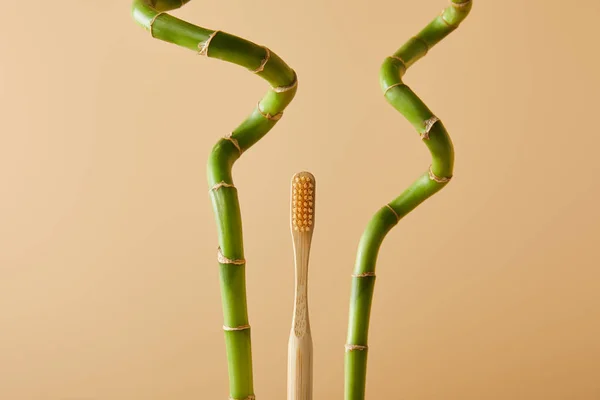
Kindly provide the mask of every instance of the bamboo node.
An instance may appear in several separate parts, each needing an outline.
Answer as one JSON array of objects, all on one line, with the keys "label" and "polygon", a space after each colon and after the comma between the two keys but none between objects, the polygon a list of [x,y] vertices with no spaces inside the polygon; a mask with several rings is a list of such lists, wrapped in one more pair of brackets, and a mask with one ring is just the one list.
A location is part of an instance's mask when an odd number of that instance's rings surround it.
[{"label": "bamboo node", "polygon": [[[458,27],[460,23],[460,21],[454,24],[451,23],[446,19],[445,14],[446,9],[443,9],[440,15],[442,21],[450,28],[454,29]],[[464,7],[463,5],[459,6],[457,4],[450,2],[453,4],[458,8]],[[461,3],[467,5],[469,2],[465,3]]]},{"label": "bamboo node", "polygon": [[435,116],[433,116],[425,121],[424,122],[425,130],[421,134],[422,139],[425,140],[429,140],[430,138],[430,132],[432,128],[439,120],[439,118]]},{"label": "bamboo node", "polygon": [[153,31],[153,26],[156,20],[160,15],[164,14],[164,12],[158,12],[151,20],[149,24],[150,32],[152,38],[154,38],[155,37]]},{"label": "bamboo node", "polygon": [[290,85],[277,87],[272,87],[272,90],[277,93],[283,93],[291,90],[297,87],[298,83],[298,79],[296,74],[294,72],[294,80]]},{"label": "bamboo node", "polygon": [[283,115],[283,112],[279,112],[279,113],[273,115],[269,113],[265,113],[261,110],[260,103],[260,101],[257,106],[257,109],[260,114],[265,118],[268,120],[275,121],[276,121],[280,120]]},{"label": "bamboo node", "polygon": [[395,216],[397,220],[398,223],[400,221],[400,217],[396,211],[392,208],[390,204],[386,204],[386,206]]},{"label": "bamboo node", "polygon": [[432,171],[432,167],[430,165],[429,172],[429,176],[430,180],[434,181],[438,183],[448,183],[451,179],[453,177],[439,177]]},{"label": "bamboo node", "polygon": [[244,152],[243,151],[240,146],[238,140],[232,137],[233,134],[231,133],[227,135],[223,138],[223,139],[228,141],[232,143],[237,149],[239,151],[240,155]]},{"label": "bamboo node", "polygon": [[460,3],[455,3],[454,1],[450,0],[451,5],[456,8],[463,8],[468,6],[471,2],[471,0],[468,0],[464,2]]},{"label": "bamboo node", "polygon": [[266,65],[270,59],[271,58],[271,54],[270,50],[266,47],[264,47],[264,48],[266,52],[265,58],[262,61],[260,66],[256,69],[251,72],[255,73],[259,73],[263,71]]},{"label": "bamboo node", "polygon": [[450,23],[450,22],[446,20],[444,13],[445,13],[445,9],[444,8],[441,12],[440,17],[443,23],[444,22],[449,28],[450,26],[452,28],[456,26]]},{"label": "bamboo node", "polygon": [[364,351],[368,350],[368,346],[357,345],[351,344],[346,344],[345,347],[346,352],[357,351]]},{"label": "bamboo node", "polygon": [[358,274],[353,274],[352,277],[355,278],[361,278],[372,277],[376,277],[376,276],[375,272],[366,272]]},{"label": "bamboo node", "polygon": [[429,44],[422,38],[418,36],[414,36],[413,39],[420,42],[424,44],[425,48],[425,53],[423,56],[427,55],[428,52],[430,48]]},{"label": "bamboo node", "polygon": [[245,265],[246,261],[242,259],[236,260],[227,258],[223,253],[221,247],[218,247],[218,253],[217,255],[218,263],[222,264],[237,265]]},{"label": "bamboo node", "polygon": [[234,185],[224,182],[220,182],[216,184],[209,190],[212,191],[216,191],[222,188],[232,188],[236,189]]},{"label": "bamboo node", "polygon": [[245,325],[234,327],[230,327],[223,325],[223,330],[227,332],[241,331],[250,329],[251,328],[250,325]]},{"label": "bamboo node", "polygon": [[217,30],[216,30],[212,33],[211,33],[207,40],[198,44],[199,51],[198,54],[203,56],[207,56],[208,58],[208,53],[210,44],[214,37],[221,31]]},{"label": "bamboo node", "polygon": [[402,58],[398,56],[393,55],[388,58],[390,58],[400,62],[405,70],[407,69],[406,64],[406,63]]},{"label": "bamboo node", "polygon": [[406,86],[404,83],[400,82],[393,84],[388,87],[384,90],[384,96],[386,96],[388,92],[389,91],[395,87]]},{"label": "bamboo node", "polygon": [[232,398],[234,397],[229,397],[229,400],[254,400],[256,399],[255,395],[251,395],[247,397],[242,399]]}]

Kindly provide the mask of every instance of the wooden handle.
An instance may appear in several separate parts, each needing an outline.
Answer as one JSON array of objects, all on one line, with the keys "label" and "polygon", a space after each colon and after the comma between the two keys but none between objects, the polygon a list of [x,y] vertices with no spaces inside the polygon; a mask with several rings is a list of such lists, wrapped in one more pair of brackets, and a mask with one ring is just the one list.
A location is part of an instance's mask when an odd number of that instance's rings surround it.
[{"label": "wooden handle", "polygon": [[312,338],[310,332],[299,338],[293,332],[291,333],[288,348],[288,389],[287,400],[312,400],[312,366]]},{"label": "wooden handle", "polygon": [[[294,250],[295,274],[295,293],[293,317],[288,347],[288,383],[287,400],[312,400],[313,360],[313,348],[310,328],[308,306],[308,270],[310,250],[314,224],[314,178],[310,173],[303,172],[295,175],[292,181],[292,222],[291,226]],[[303,224],[294,221],[311,221]]]},{"label": "wooden handle", "polygon": [[312,400],[312,340],[309,319],[307,295],[308,265],[308,261],[310,249],[310,235],[299,235],[294,241],[295,253],[296,275],[296,285],[294,311],[288,349],[288,400]]}]

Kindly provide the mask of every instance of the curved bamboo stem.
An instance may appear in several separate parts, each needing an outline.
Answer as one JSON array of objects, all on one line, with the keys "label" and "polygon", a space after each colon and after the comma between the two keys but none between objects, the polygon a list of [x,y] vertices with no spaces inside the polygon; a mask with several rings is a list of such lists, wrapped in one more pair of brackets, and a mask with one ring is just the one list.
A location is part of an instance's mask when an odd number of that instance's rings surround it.
[{"label": "curved bamboo stem", "polygon": [[133,0],[132,12],[134,20],[150,32],[151,36],[195,51],[202,55],[237,64],[266,80],[272,86],[247,118],[230,134],[219,140],[213,149],[208,161],[208,181],[218,232],[219,247],[218,260],[220,267],[220,280],[230,387],[230,398],[235,399],[254,399],[250,329],[246,298],[245,263],[243,245],[241,214],[237,192],[232,177],[232,166],[241,155],[270,131],[282,115],[284,110],[294,97],[297,89],[297,77],[294,71],[277,55],[265,47],[257,45],[247,40],[224,32],[207,29],[186,22],[166,13],[185,4],[190,0]]},{"label": "curved bamboo stem", "polygon": [[368,342],[368,331],[375,278],[376,261],[380,247],[387,233],[407,214],[428,198],[443,188],[450,180],[453,174],[454,156],[453,145],[443,124],[409,87],[401,80],[408,67],[427,54],[430,49],[454,30],[466,18],[472,7],[472,0],[451,0],[450,5],[420,32],[384,61],[380,73],[380,83],[387,101],[395,108],[415,127],[431,153],[432,161],[429,169],[398,197],[382,208],[373,216],[362,236],[358,250],[352,284],[345,362],[345,400],[363,400],[365,396]]}]

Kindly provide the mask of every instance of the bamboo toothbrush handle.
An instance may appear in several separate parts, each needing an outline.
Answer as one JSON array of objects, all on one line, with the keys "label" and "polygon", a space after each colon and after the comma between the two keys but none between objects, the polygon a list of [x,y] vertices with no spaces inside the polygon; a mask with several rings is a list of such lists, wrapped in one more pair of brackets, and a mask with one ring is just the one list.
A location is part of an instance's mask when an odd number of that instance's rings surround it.
[{"label": "bamboo toothbrush handle", "polygon": [[313,361],[312,357],[313,349],[311,332],[308,323],[306,319],[306,330],[302,336],[297,336],[293,326],[289,337],[288,351],[288,389],[287,400],[312,400],[312,379]]},{"label": "bamboo toothbrush handle", "polygon": [[309,320],[308,303],[308,270],[310,250],[314,223],[314,207],[315,181],[313,176],[305,171],[293,176],[292,182],[291,227],[294,250],[295,274],[295,293],[293,317],[288,347],[288,400],[312,400],[313,372],[313,346]]}]

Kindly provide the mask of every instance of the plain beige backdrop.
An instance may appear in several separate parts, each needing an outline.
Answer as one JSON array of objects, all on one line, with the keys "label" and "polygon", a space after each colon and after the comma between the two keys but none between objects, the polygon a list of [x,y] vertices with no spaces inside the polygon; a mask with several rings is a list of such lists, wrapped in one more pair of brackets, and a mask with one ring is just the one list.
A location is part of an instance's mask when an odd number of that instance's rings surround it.
[{"label": "plain beige backdrop", "polygon": [[[6,1],[0,29],[0,400],[162,400],[227,399],[228,391],[216,254],[216,230],[207,192],[205,165],[211,146],[249,113],[268,86],[240,67],[202,58],[187,50],[155,40],[132,22],[127,1]],[[476,0],[471,15],[460,28],[411,69],[405,79],[445,123],[456,145],[456,166],[454,182],[403,220],[388,236],[380,253],[371,327],[367,399],[414,400],[600,400],[600,209],[598,105],[600,60],[598,53],[599,0],[503,2]],[[277,127],[235,165],[234,174],[241,198],[248,265],[248,300],[252,327],[256,393],[261,400],[285,397],[286,349],[292,310],[293,271],[288,209],[289,178],[303,168],[314,173],[318,179],[317,223],[310,270],[310,300],[315,352],[315,399],[343,399],[343,360],[351,274],[358,240],[370,216],[426,170],[430,156],[413,129],[383,98],[377,81],[380,63],[445,7],[445,0],[410,1],[404,0],[341,1],[337,0],[196,0],[174,14],[203,26],[225,30],[269,46],[297,70],[300,80],[298,95]]]}]

